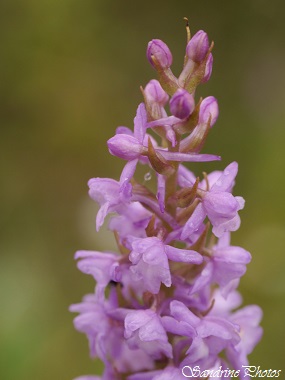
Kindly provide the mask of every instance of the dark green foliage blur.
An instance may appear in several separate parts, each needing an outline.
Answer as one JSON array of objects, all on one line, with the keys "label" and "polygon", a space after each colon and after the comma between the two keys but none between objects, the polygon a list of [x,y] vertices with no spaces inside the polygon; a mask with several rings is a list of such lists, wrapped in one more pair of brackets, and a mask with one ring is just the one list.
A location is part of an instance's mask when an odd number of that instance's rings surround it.
[{"label": "dark green foliage blur", "polygon": [[[1,70],[1,117],[0,162],[1,172],[0,313],[0,378],[7,380],[69,380],[81,374],[100,373],[101,365],[89,359],[86,337],[74,331],[68,307],[94,288],[93,280],[76,269],[72,254],[79,249],[109,250],[114,247],[113,237],[104,228],[98,235],[95,230],[96,205],[88,199],[86,181],[93,176],[119,178],[124,163],[108,154],[106,140],[113,135],[118,125],[131,126],[137,105],[142,99],[139,88],[156,75],[144,56],[149,39],[160,38],[168,44],[174,55],[174,71],[178,73],[182,65],[186,39],[183,16],[189,17],[192,32],[203,28],[215,42],[213,75],[209,83],[200,87],[198,96],[215,95],[220,104],[220,118],[210,134],[203,152],[222,155],[222,163],[196,164],[191,167],[200,175],[203,170],[221,169],[235,159],[241,165],[234,194],[246,198],[246,208],[241,212],[242,226],[233,236],[233,243],[244,247],[252,253],[253,259],[240,286],[245,303],[257,303],[264,309],[264,338],[250,357],[251,364],[267,369],[284,369],[285,335],[285,274],[285,202],[284,198],[285,136],[285,42],[284,4],[281,0],[199,1],[183,1],[47,0],[0,0]],[[147,169],[143,167],[140,171],[142,179]]]}]

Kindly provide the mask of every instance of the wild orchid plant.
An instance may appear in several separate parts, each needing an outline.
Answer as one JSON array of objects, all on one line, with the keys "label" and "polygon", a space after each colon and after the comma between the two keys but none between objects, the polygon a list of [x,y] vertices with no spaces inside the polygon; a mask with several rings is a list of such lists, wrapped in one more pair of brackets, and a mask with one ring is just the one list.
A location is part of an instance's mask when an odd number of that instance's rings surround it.
[{"label": "wild orchid plant", "polygon": [[[77,380],[173,380],[189,377],[205,377],[209,379],[234,377],[245,378],[240,368],[249,364],[247,357],[261,338],[262,330],[259,325],[262,315],[261,308],[253,305],[237,310],[243,300],[236,290],[240,279],[252,257],[244,248],[230,245],[230,233],[240,227],[239,210],[244,208],[244,198],[231,195],[239,165],[233,161],[222,171],[203,173],[202,180],[181,163],[221,160],[219,156],[200,153],[208,134],[218,118],[218,102],[213,96],[195,101],[194,97],[197,86],[209,80],[212,70],[213,58],[207,34],[200,29],[192,38],[187,24],[187,43],[183,69],[178,79],[171,71],[172,55],[167,45],[159,39],[150,40],[147,49],[147,58],[158,74],[158,80],[151,80],[142,91],[144,101],[137,108],[133,131],[126,127],[118,127],[115,136],[108,141],[109,153],[127,161],[118,181],[107,178],[93,178],[88,183],[90,197],[101,205],[96,220],[97,231],[101,227],[107,215],[111,213],[109,228],[114,234],[119,252],[78,251],[75,255],[78,267],[82,272],[93,276],[96,282],[95,292],[84,297],[82,302],[71,306],[70,311],[80,313],[74,320],[75,329],[87,335],[91,357],[102,359],[105,368],[102,376],[81,376]],[[148,166],[157,180],[155,192],[133,179],[138,163]],[[169,101],[170,117],[164,108]]]}]

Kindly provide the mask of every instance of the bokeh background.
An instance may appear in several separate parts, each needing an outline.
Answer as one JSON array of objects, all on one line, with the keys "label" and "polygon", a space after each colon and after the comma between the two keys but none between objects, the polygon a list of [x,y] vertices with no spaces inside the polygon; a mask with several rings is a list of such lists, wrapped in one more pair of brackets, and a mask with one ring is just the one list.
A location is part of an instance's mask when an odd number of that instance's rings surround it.
[{"label": "bokeh background", "polygon": [[208,139],[204,152],[222,154],[222,163],[198,164],[193,168],[199,174],[204,170],[222,169],[235,159],[241,166],[234,193],[246,198],[246,208],[241,212],[242,226],[233,236],[233,243],[251,251],[253,259],[240,286],[246,304],[257,303],[264,309],[264,338],[250,357],[251,364],[265,368],[284,369],[285,228],[284,172],[285,162],[285,43],[284,2],[280,0],[199,1],[67,0],[0,0],[1,70],[1,128],[0,151],[1,158],[0,217],[1,221],[0,262],[0,378],[7,380],[68,380],[81,374],[100,372],[100,366],[89,358],[86,338],[72,328],[73,315],[68,312],[69,304],[80,301],[81,297],[93,289],[94,281],[76,270],[73,254],[78,249],[108,250],[115,244],[105,228],[97,235],[94,224],[97,207],[87,196],[87,179],[98,176],[118,178],[124,163],[108,154],[106,140],[114,134],[117,125],[131,126],[137,105],[141,100],[139,87],[156,76],[145,57],[146,43],[153,38],[164,39],[174,54],[174,73],[181,69],[185,46],[184,16],[189,17],[192,32],[203,28],[215,42],[213,75],[211,81],[199,90],[201,95],[214,95],[219,99],[220,117]]}]

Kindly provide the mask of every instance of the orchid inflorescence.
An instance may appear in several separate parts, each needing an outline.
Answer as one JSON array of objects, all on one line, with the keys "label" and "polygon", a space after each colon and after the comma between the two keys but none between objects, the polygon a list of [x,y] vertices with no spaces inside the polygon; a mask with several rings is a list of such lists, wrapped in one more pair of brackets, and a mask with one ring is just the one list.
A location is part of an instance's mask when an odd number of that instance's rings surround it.
[{"label": "orchid inflorescence", "polygon": [[[263,314],[258,306],[252,305],[236,310],[242,303],[241,295],[235,290],[251,259],[250,253],[240,247],[230,245],[230,234],[241,226],[238,211],[244,208],[244,198],[231,195],[239,165],[234,161],[222,171],[217,171],[197,177],[182,163],[220,160],[219,156],[200,153],[208,134],[218,118],[218,102],[213,96],[195,101],[194,97],[197,86],[209,80],[213,65],[212,47],[206,33],[200,29],[192,38],[187,24],[187,45],[182,72],[178,78],[171,71],[172,55],[167,45],[159,39],[150,40],[147,49],[147,58],[158,74],[158,80],[152,80],[142,89],[143,101],[137,108],[133,131],[126,127],[118,127],[115,136],[108,140],[108,147],[111,154],[127,161],[118,181],[107,178],[94,178],[88,181],[90,197],[100,205],[96,220],[97,231],[102,225],[107,215],[111,213],[109,228],[114,234],[119,252],[78,251],[75,256],[78,267],[82,272],[93,276],[96,282],[95,292],[84,297],[82,302],[71,306],[69,310],[80,313],[74,320],[75,329],[87,335],[91,357],[101,359],[105,366],[103,376],[82,376],[76,380],[165,380],[184,379],[186,375],[185,369],[198,368],[202,371],[224,369],[226,374],[248,364],[247,357],[261,337],[262,331],[259,323]],[[154,191],[133,178],[139,163],[147,166],[156,180],[156,186]],[[165,110],[168,102],[170,115]],[[206,378],[213,379],[211,374]]]}]

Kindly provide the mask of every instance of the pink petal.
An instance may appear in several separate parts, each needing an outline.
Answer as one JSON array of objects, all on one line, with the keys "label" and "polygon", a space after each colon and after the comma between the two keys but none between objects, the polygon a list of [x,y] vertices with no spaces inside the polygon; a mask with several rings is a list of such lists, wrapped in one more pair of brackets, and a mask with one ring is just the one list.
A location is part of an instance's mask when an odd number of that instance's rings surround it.
[{"label": "pink petal", "polygon": [[238,171],[238,164],[237,162],[233,162],[227,166],[224,170],[222,174],[213,186],[212,185],[211,191],[225,192],[229,192],[231,191],[233,186],[234,186],[234,181]]},{"label": "pink petal", "polygon": [[143,143],[144,138],[146,130],[147,116],[147,115],[144,103],[140,103],[137,109],[136,115],[134,119],[134,135],[138,140],[141,143]]},{"label": "pink petal", "polygon": [[200,203],[196,208],[191,216],[186,223],[182,231],[181,238],[183,240],[185,239],[195,232],[201,225],[206,217],[206,212],[202,204]]}]

